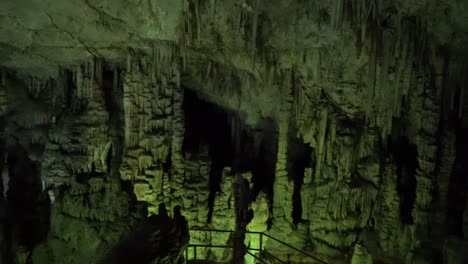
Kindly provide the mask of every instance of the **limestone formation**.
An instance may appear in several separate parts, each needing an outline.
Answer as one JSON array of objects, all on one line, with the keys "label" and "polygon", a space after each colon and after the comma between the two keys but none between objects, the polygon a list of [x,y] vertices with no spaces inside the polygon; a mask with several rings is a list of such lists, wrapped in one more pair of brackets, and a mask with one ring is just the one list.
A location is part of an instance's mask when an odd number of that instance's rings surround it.
[{"label": "limestone formation", "polygon": [[[313,1],[207,0],[109,1],[83,0],[5,0],[0,2],[0,237],[0,263],[92,263],[116,261],[115,250],[133,244],[143,246],[127,257],[143,262],[178,263],[183,255],[220,262],[232,261],[232,249],[200,246],[195,249],[187,244],[233,246],[236,198],[231,187],[236,174],[248,179],[252,197],[245,197],[254,213],[246,231],[264,233],[330,263],[466,263],[468,234],[468,141],[466,137],[468,130],[468,59],[468,2],[452,0],[325,0]],[[310,263],[301,253],[265,236],[261,243],[258,234],[246,234],[245,245],[273,253],[285,262]],[[191,229],[190,238],[178,237],[175,226],[166,229],[152,222],[162,202],[170,209],[179,206]],[[171,248],[164,248],[160,241],[166,238]],[[255,257],[267,256],[256,250]]]}]

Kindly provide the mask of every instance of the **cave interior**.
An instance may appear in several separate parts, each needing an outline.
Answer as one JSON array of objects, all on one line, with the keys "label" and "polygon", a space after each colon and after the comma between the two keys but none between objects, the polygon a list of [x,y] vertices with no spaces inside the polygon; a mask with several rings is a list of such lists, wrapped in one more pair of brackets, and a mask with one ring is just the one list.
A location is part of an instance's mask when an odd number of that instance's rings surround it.
[{"label": "cave interior", "polygon": [[165,263],[243,263],[462,264],[468,262],[468,0],[320,0],[316,1],[286,0],[180,0],[114,0],[105,2],[96,0],[2,0],[0,8],[0,264],[85,263]]}]

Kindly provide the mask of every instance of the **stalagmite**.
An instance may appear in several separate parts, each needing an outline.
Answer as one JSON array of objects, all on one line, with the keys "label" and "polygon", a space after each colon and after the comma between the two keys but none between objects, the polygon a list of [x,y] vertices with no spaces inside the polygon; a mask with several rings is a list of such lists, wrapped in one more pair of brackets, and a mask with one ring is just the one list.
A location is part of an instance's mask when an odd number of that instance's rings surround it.
[{"label": "stalagmite", "polygon": [[365,247],[359,244],[354,245],[354,249],[351,261],[352,264],[373,264],[372,257],[368,252]]}]

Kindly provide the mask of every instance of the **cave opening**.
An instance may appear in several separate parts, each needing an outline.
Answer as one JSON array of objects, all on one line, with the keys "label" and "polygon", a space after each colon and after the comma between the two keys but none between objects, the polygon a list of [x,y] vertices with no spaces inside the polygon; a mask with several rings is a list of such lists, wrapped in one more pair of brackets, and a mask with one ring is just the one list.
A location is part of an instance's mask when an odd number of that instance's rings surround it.
[{"label": "cave opening", "polygon": [[184,94],[183,105],[182,105],[185,115],[185,132],[183,144],[183,153],[199,154],[202,146],[208,146],[209,155],[211,158],[211,165],[209,175],[209,187],[210,191],[208,199],[208,205],[209,209],[208,216],[208,223],[211,219],[216,193],[220,191],[220,185],[222,178],[223,167],[232,165],[233,155],[233,145],[231,137],[231,129],[229,119],[233,114],[213,104],[203,101],[192,91],[186,90]]},{"label": "cave opening", "polygon": [[14,142],[7,145],[7,162],[9,182],[8,183],[7,198],[6,221],[4,233],[6,237],[6,242],[8,250],[6,255],[7,263],[12,263],[17,246],[22,246],[30,252],[42,241],[46,238],[49,231],[50,223],[50,200],[47,192],[43,190],[43,186],[37,164],[33,161],[29,159],[27,151],[18,143]]},{"label": "cave opening", "polygon": [[[252,173],[253,191],[253,198],[257,197],[260,192],[262,191],[266,193],[268,197],[272,197],[273,193],[273,186],[275,175],[277,157],[278,127],[274,120],[270,119],[260,119],[255,128],[246,130],[245,135],[244,144],[242,149],[247,151],[250,154],[249,159],[243,158],[240,168],[243,171],[251,171]],[[241,155],[245,155],[242,152]]]},{"label": "cave opening", "polygon": [[397,190],[400,197],[400,215],[401,221],[405,224],[413,224],[414,222],[412,212],[416,198],[416,172],[419,167],[418,158],[418,152],[417,145],[411,143],[406,136],[401,136],[393,140],[391,147],[395,161],[397,165]]},{"label": "cave opening", "polygon": [[305,169],[312,166],[312,161],[311,157],[313,149],[301,139],[291,134],[295,131],[290,130],[288,139],[287,160],[287,165],[288,175],[289,179],[294,182],[294,187],[292,199],[293,203],[293,206],[291,214],[293,220],[293,224],[296,225],[303,221],[302,216],[302,206],[301,190],[304,180]]},{"label": "cave opening", "polygon": [[[272,196],[277,150],[278,130],[277,125],[272,119],[260,119],[254,127],[247,126],[241,113],[224,108],[204,100],[197,96],[195,92],[186,89],[184,95],[183,108],[185,115],[185,132],[183,146],[183,153],[199,154],[202,146],[207,146],[211,160],[211,165],[209,175],[209,181],[210,193],[208,199],[209,211],[207,221],[211,221],[216,193],[220,191],[223,169],[229,165],[232,169],[230,174],[251,172],[253,187],[251,192],[253,200],[263,190],[268,196]],[[236,143],[240,148],[236,151]]]}]

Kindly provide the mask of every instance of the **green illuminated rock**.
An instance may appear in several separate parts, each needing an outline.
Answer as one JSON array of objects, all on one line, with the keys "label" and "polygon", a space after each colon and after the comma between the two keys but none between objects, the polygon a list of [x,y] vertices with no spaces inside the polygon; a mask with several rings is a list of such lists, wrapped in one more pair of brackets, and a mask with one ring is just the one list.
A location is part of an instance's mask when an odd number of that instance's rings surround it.
[{"label": "green illuminated rock", "polygon": [[[176,263],[189,243],[175,233],[160,237],[158,231],[167,229],[151,222],[163,202],[170,211],[178,204],[192,229],[235,230],[233,176],[239,173],[249,180],[252,193],[249,205],[255,215],[246,230],[265,233],[331,263],[465,263],[468,228],[468,151],[467,84],[468,2],[451,0],[429,1],[355,0],[351,1],[169,0],[147,1],[123,0],[106,1],[86,0],[3,0],[0,4],[0,157],[0,263],[115,263],[120,255],[114,253],[132,244],[141,248],[128,255],[134,262]],[[263,248],[283,260],[301,264],[305,256],[273,239],[261,239],[252,233],[245,238],[246,245]],[[191,231],[191,244],[231,245],[234,237],[228,232],[197,231]],[[230,261],[232,251],[228,248],[198,247],[196,257],[223,262]],[[160,241],[166,238],[170,246],[162,251]],[[194,247],[188,247],[189,259],[195,257]]]}]

